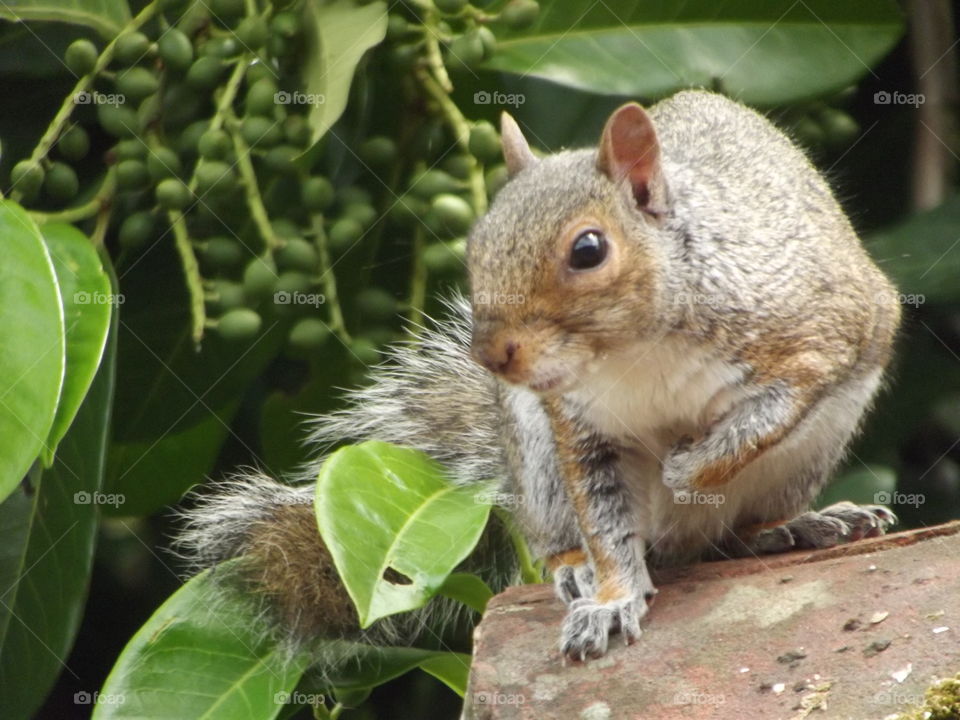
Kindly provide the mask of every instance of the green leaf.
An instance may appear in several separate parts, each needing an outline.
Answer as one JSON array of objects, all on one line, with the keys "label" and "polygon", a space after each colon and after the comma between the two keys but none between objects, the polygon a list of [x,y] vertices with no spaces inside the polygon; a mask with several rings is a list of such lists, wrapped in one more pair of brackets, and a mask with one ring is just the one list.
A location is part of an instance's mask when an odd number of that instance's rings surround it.
[{"label": "green leaf", "polygon": [[471,661],[471,656],[462,653],[449,652],[438,654],[434,657],[421,663],[419,668],[438,679],[449,687],[461,697],[464,697],[466,691]]},{"label": "green leaf", "polygon": [[45,467],[51,465],[56,448],[70,426],[96,374],[107,340],[111,317],[111,282],[96,249],[84,234],[67,224],[52,224],[42,226],[41,231],[54,265],[64,314],[66,345],[66,371],[55,418],[42,454]]},{"label": "green leaf", "polygon": [[0,264],[0,335],[4,340],[0,345],[0,501],[7,497],[21,480],[41,451],[53,423],[64,375],[64,319],[52,263],[37,227],[20,206],[8,201],[0,201],[0,236],[3,240],[3,260]]},{"label": "green leaf", "polygon": [[892,228],[875,234],[867,243],[869,251],[884,271],[890,275],[901,294],[900,300],[906,304],[915,306],[927,303],[950,303],[960,301],[960,195],[954,195],[937,208],[916,214]]},{"label": "green leaf", "polygon": [[355,69],[364,53],[384,39],[387,25],[386,3],[376,2],[361,6],[347,0],[336,0],[330,3],[306,2],[303,9],[303,23],[306,49],[303,70],[305,93],[317,101],[312,103],[307,117],[312,131],[312,143],[317,142],[340,116],[346,106]]},{"label": "green leaf", "polygon": [[30,718],[63,670],[83,614],[95,548],[98,503],[107,500],[100,492],[115,376],[115,342],[111,342],[95,379],[76,416],[76,420],[63,439],[51,469],[31,472],[32,490],[22,486],[0,506],[0,589],[0,702],[5,718]]},{"label": "green leaf", "polygon": [[493,592],[481,578],[471,573],[452,573],[440,588],[439,593],[445,596],[461,602],[481,614],[485,611],[487,603],[493,596]]},{"label": "green leaf", "polygon": [[105,487],[106,492],[124,496],[126,502],[121,506],[103,508],[107,514],[147,516],[179,500],[192,486],[203,481],[211,471],[230,429],[230,424],[239,406],[238,400],[222,410],[212,414],[191,428],[164,436],[154,441],[122,443],[112,443],[109,449]]},{"label": "green leaf", "polygon": [[315,505],[320,532],[359,614],[361,626],[367,627],[379,618],[420,607],[436,594],[452,570],[467,556],[480,539],[491,505],[478,501],[476,488],[451,485],[439,465],[419,451],[374,441],[339,449],[329,457],[320,469]]},{"label": "green leaf", "polygon": [[768,105],[782,104],[838,90],[856,81],[893,47],[903,31],[900,13],[893,0],[804,0],[771,0],[763,3],[750,0],[694,0],[678,3],[662,0],[612,4],[590,0],[543,0],[538,20],[530,30],[500,33],[497,51],[485,66],[519,75],[530,75],[595,93],[658,98],[688,87],[714,87],[749,104]]},{"label": "green leaf", "polygon": [[[304,663],[302,658],[288,658],[282,649],[258,632],[254,611],[244,594],[214,580],[209,570],[190,580],[167,600],[128,642],[106,680],[93,714],[94,720],[130,719],[173,720],[203,720],[247,718],[257,720],[276,717],[285,707],[284,699],[296,686],[302,674]],[[232,561],[218,566],[217,574],[232,572]]]},{"label": "green leaf", "polygon": [[7,0],[0,4],[0,18],[18,22],[41,21],[51,21],[68,23],[90,27],[105,38],[113,38],[131,18],[129,8],[126,0]]},{"label": "green leaf", "polygon": [[[445,673],[447,677],[456,678],[459,671],[465,678],[469,671],[470,657],[457,653],[406,647],[378,647],[360,643],[338,640],[331,641],[326,653],[331,656],[352,658],[349,663],[337,663],[334,667],[322,669],[321,678],[307,684],[307,688],[324,692],[334,687],[340,693],[365,690],[381,685],[425,664],[430,664],[432,669]],[[449,658],[446,662],[460,664],[461,671],[445,666],[443,658]]]}]

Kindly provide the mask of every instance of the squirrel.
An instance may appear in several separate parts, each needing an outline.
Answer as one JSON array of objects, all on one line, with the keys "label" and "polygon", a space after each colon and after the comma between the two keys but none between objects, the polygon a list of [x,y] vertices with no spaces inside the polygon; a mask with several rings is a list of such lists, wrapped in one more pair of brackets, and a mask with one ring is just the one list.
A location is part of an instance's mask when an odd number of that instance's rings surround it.
[{"label": "squirrel", "polygon": [[[823,176],[791,140],[762,115],[717,93],[690,89],[644,109],[634,102],[621,106],[608,119],[596,147],[537,157],[510,115],[502,116],[501,137],[509,179],[468,235],[467,260],[471,297],[450,302],[451,316],[412,343],[395,348],[390,362],[374,370],[372,384],[349,395],[347,408],[314,420],[309,442],[319,448],[347,440],[379,439],[421,449],[443,464],[459,484],[498,478],[505,492],[521,498],[515,515],[568,609],[559,635],[562,656],[580,660],[606,653],[613,632],[632,643],[656,591],[647,568],[720,555],[729,557],[824,547],[884,533],[897,519],[885,506],[841,503],[813,512],[808,507],[840,461],[883,382],[901,318],[893,286],[868,255]],[[320,539],[310,503],[321,455],[307,467],[299,484],[289,485],[255,474],[235,477],[188,512],[182,543],[199,567],[246,556],[253,586],[293,636],[345,634],[357,622]],[[508,559],[483,567],[495,590],[514,579]],[[404,632],[385,630],[388,641]]]}]

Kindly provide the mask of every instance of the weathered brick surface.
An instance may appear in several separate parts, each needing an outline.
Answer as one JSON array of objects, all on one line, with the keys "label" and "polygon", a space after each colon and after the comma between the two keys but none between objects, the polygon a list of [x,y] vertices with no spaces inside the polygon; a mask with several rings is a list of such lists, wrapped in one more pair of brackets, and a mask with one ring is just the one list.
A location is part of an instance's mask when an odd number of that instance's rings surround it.
[{"label": "weathered brick surface", "polygon": [[798,552],[769,558],[699,564],[660,578],[660,592],[646,620],[641,641],[627,648],[617,636],[607,657],[585,663],[563,663],[556,646],[564,609],[547,586],[513,587],[494,599],[476,633],[475,655],[464,715],[470,720],[507,719],[542,720],[673,719],[801,720],[806,717],[836,720],[879,720],[919,701],[931,680],[960,672],[960,521],[949,525],[898,534],[819,552]]}]

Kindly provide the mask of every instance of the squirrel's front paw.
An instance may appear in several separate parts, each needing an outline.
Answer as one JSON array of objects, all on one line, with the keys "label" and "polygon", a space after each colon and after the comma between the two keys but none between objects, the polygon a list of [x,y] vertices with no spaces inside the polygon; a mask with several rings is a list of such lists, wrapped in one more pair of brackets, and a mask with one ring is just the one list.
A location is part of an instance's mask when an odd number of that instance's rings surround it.
[{"label": "squirrel's front paw", "polygon": [[693,441],[689,438],[684,438],[674,446],[663,460],[662,475],[662,481],[669,488],[678,492],[693,491],[692,481],[698,470],[696,459],[692,451]]},{"label": "squirrel's front paw", "polygon": [[577,599],[592,597],[596,591],[593,568],[586,562],[576,564],[562,565],[553,570],[555,593],[567,606]]},{"label": "squirrel's front paw", "polygon": [[561,651],[565,657],[582,661],[589,657],[599,657],[606,653],[610,633],[619,630],[628,645],[641,635],[640,621],[647,612],[647,605],[643,595],[637,595],[602,603],[590,598],[580,598],[571,603],[564,621],[561,638]]}]

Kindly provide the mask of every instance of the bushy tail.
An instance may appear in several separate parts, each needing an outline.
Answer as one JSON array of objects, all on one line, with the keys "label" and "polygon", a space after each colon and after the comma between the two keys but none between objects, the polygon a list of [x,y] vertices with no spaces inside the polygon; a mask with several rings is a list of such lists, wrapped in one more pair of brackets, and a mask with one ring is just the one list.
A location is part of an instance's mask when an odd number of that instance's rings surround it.
[{"label": "bushy tail", "polygon": [[[196,571],[241,556],[245,589],[260,603],[259,608],[276,626],[271,630],[298,648],[317,638],[356,636],[357,620],[352,604],[337,576],[333,563],[317,532],[313,506],[314,482],[325,452],[339,442],[378,439],[422,450],[443,464],[457,482],[470,483],[505,477],[504,462],[499,438],[500,416],[496,383],[468,357],[470,310],[461,296],[450,301],[451,318],[424,329],[418,337],[393,348],[389,360],[374,370],[372,384],[348,394],[346,408],[311,420],[308,442],[318,453],[287,485],[255,471],[240,472],[194,495],[192,508],[182,513],[182,528],[175,546]],[[379,622],[366,638],[378,644],[410,641],[426,620],[422,615]],[[473,567],[497,590],[513,577],[512,563],[489,537],[490,551],[481,554],[483,567]],[[434,612],[449,613],[451,608],[435,602]]]}]

